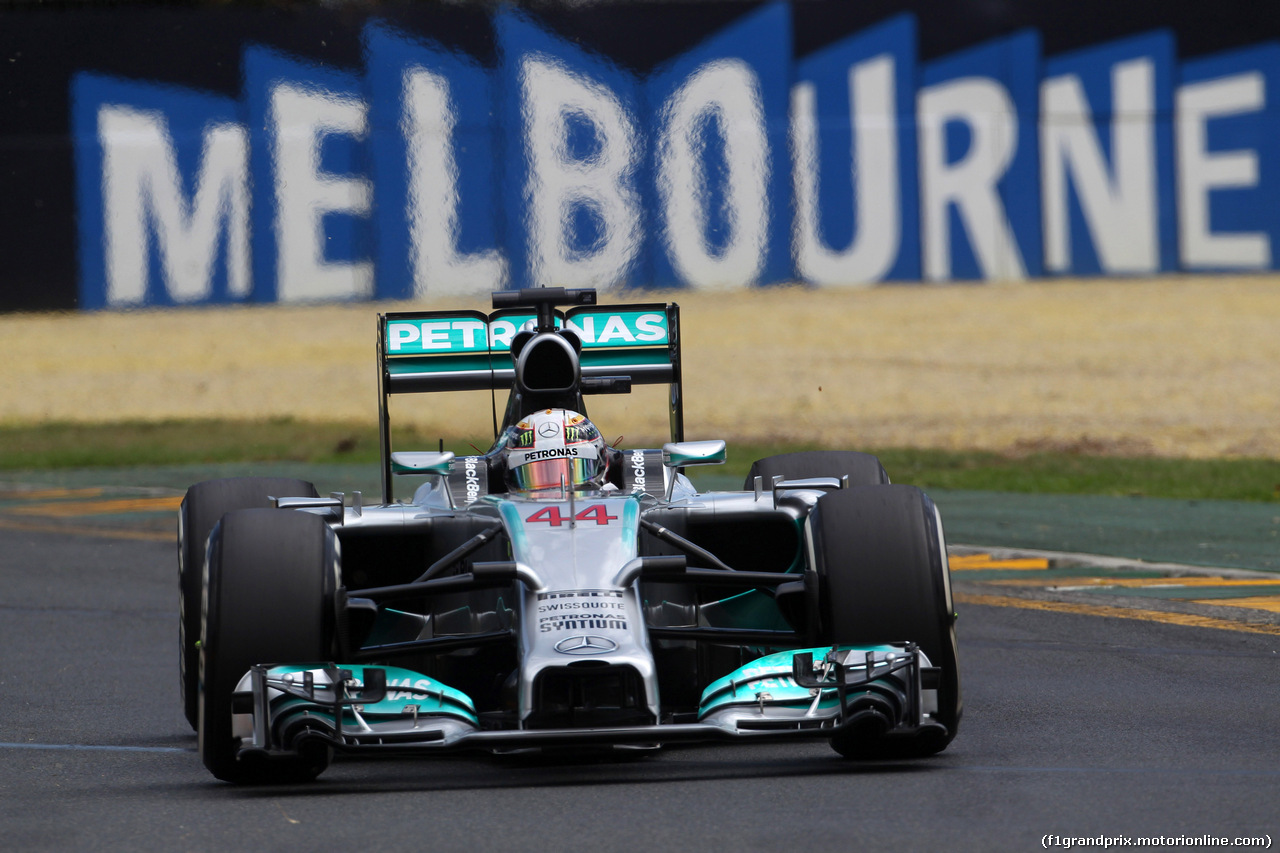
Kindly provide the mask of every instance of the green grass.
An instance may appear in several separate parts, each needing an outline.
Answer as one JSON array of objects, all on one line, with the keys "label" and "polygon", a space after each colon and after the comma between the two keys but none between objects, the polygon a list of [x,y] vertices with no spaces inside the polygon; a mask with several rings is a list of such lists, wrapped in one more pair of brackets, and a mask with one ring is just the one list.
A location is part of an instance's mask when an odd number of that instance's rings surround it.
[{"label": "green grass", "polygon": [[[1062,452],[1041,452],[1015,456],[986,452],[891,448],[887,449],[861,448],[878,455],[893,482],[916,485],[926,489],[954,489],[1017,492],[1142,496],[1204,500],[1280,501],[1280,459],[1214,459],[1208,460],[1144,457],[1093,456]],[[730,445],[729,463],[715,473],[745,476],[753,460],[774,453],[817,448]]]},{"label": "green grass", "polygon": [[[380,452],[375,424],[316,424],[285,420],[254,422],[200,420],[93,425],[56,423],[33,426],[0,426],[0,470],[117,467],[267,461],[376,464]],[[992,453],[907,449],[875,449],[894,482],[915,484],[927,489],[961,489],[1020,492],[1126,495],[1195,499],[1280,501],[1280,460],[1260,459],[1197,460],[1145,457],[1094,456],[1057,452],[1044,452],[1013,456]],[[728,464],[714,472],[732,478],[744,477],[753,459],[801,447],[731,444]],[[440,439],[397,428],[396,447],[434,450]],[[446,448],[462,454],[474,452],[472,446],[446,442]]]},{"label": "green grass", "polygon": [[957,453],[907,449],[881,452],[882,461],[895,481],[914,483],[926,488],[1163,497],[1193,499],[1280,501],[1280,459],[1182,459],[1147,457],[1094,456],[1047,452],[1011,457],[988,453]]},{"label": "green grass", "polygon": [[[380,455],[376,424],[314,424],[282,419],[265,421],[182,420],[157,422],[126,422],[102,425],[53,423],[36,426],[0,426],[0,469],[50,469],[222,463],[227,462],[274,461],[376,463]],[[437,447],[437,438],[408,435],[398,430],[396,437],[421,449]]]}]

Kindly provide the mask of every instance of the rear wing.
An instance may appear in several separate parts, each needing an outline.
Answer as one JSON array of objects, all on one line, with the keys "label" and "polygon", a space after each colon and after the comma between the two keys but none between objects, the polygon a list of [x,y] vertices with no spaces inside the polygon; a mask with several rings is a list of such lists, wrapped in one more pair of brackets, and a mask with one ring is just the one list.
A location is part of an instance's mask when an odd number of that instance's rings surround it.
[{"label": "rear wing", "polygon": [[[384,475],[384,501],[390,502],[390,444],[389,397],[396,394],[473,390],[510,390],[515,380],[515,365],[509,349],[515,333],[533,326],[537,312],[523,307],[499,309],[489,313],[472,310],[399,312],[378,315],[380,426]],[[669,388],[669,417],[672,441],[683,441],[683,408],[680,347],[679,306],[673,303],[643,303],[615,305],[580,305],[554,312],[556,327],[571,326],[583,343],[579,358],[582,378],[628,377],[632,384],[667,384]]]}]

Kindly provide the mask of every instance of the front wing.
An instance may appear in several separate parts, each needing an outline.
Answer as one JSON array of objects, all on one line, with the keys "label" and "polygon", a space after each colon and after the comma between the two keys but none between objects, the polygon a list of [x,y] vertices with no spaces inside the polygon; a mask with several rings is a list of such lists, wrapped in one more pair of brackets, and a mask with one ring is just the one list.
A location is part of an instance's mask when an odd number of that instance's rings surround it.
[{"label": "front wing", "polygon": [[428,753],[473,750],[503,751],[573,745],[653,745],[678,742],[797,737],[830,738],[838,735],[897,740],[946,733],[935,719],[938,672],[914,643],[895,643],[865,648],[842,646],[770,654],[707,686],[698,712],[658,724],[569,728],[486,728],[466,694],[411,671],[393,667],[318,665],[253,667],[242,681],[233,706],[236,735],[242,738],[241,757],[291,755],[318,742],[347,753]]}]

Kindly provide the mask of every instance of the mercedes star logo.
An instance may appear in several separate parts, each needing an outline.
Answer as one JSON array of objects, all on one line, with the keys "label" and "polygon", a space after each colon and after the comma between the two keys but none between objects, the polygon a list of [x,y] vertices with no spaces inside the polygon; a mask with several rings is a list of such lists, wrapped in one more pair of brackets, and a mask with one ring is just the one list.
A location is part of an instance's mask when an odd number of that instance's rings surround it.
[{"label": "mercedes star logo", "polygon": [[538,431],[539,437],[548,438],[556,436],[560,430],[559,424],[552,422],[546,422],[539,426]]},{"label": "mercedes star logo", "polygon": [[561,640],[555,646],[555,650],[563,654],[576,655],[592,655],[603,654],[614,651],[618,648],[616,643],[607,638],[599,636],[576,636]]}]

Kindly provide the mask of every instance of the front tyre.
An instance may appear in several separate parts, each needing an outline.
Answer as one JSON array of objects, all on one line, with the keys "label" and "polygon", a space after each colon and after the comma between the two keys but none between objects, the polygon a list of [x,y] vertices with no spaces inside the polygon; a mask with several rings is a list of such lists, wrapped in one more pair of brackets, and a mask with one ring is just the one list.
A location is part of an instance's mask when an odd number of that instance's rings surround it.
[{"label": "front tyre", "polygon": [[199,752],[206,767],[218,779],[235,783],[308,782],[325,769],[329,759],[329,750],[254,762],[239,760],[240,738],[233,734],[233,695],[239,682],[255,663],[319,663],[333,659],[336,629],[335,596],[339,570],[337,537],[321,517],[300,510],[255,509],[227,513],[212,533],[202,586],[201,639],[199,654],[198,727]]},{"label": "front tyre", "polygon": [[956,733],[962,709],[953,608],[945,543],[938,514],[931,500],[918,488],[902,485],[856,487],[829,493],[820,499],[808,519],[808,534],[819,579],[819,638],[824,643],[860,646],[903,641],[916,642],[939,672],[937,720],[947,732],[930,734],[913,741],[866,741],[853,733],[833,738],[832,747],[847,757],[906,757],[943,751]]},{"label": "front tyre", "polygon": [[200,601],[203,566],[209,534],[224,514],[243,509],[268,507],[272,496],[318,497],[315,485],[302,480],[289,478],[240,477],[205,481],[189,487],[179,510],[178,547],[180,600],[179,605],[180,694],[186,718],[194,730],[197,726],[197,690],[198,642],[200,634]]}]

